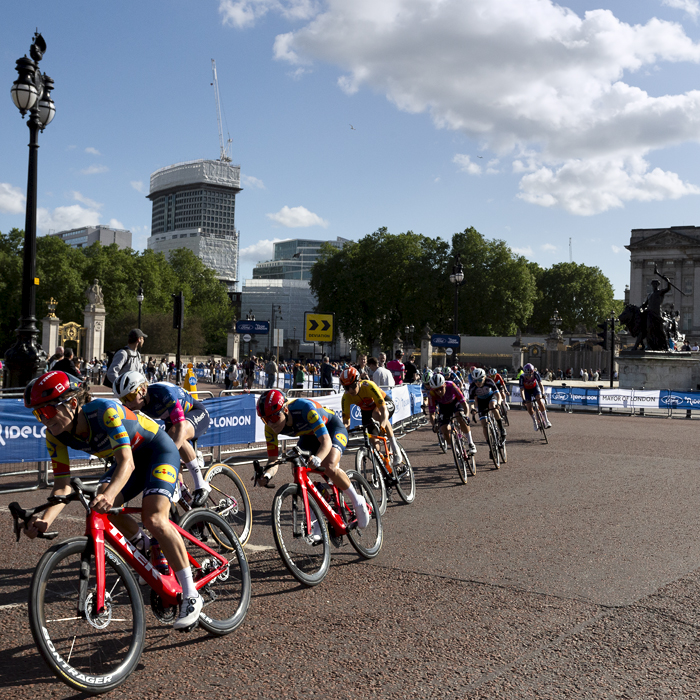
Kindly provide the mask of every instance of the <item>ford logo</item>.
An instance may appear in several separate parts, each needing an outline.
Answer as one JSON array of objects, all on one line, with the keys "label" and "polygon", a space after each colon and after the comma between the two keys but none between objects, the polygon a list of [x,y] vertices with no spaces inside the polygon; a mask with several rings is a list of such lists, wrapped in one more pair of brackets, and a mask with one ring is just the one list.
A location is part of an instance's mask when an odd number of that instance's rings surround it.
[{"label": "ford logo", "polygon": [[362,418],[360,406],[356,404],[352,404],[351,407],[351,418],[360,422]]}]

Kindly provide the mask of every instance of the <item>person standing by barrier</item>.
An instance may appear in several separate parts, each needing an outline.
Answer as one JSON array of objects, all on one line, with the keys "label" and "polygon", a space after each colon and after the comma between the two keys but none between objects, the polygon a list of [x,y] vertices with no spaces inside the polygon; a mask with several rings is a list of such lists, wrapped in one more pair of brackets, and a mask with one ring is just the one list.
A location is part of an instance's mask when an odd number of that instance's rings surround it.
[{"label": "person standing by barrier", "polygon": [[397,387],[403,383],[405,374],[405,366],[402,361],[403,353],[400,349],[397,349],[395,353],[395,359],[387,363],[386,367],[392,374],[394,381],[394,383]]},{"label": "person standing by barrier", "polygon": [[332,388],[333,384],[332,377],[332,367],[329,361],[328,355],[322,358],[322,362],[320,370],[320,388]]},{"label": "person standing by barrier", "polygon": [[270,389],[274,387],[277,377],[278,368],[274,358],[270,357],[269,361],[265,364],[266,384],[266,388]]},{"label": "person standing by barrier", "polygon": [[372,373],[372,381],[379,387],[383,389],[394,387],[394,381],[393,376],[389,370],[384,367],[380,367],[377,358],[370,357],[368,361],[368,366]]},{"label": "person standing by barrier", "polygon": [[118,377],[129,371],[136,371],[141,372],[142,359],[139,350],[143,346],[146,335],[139,329],[134,329],[129,332],[127,345],[115,353],[104,380],[104,385],[111,388]]}]

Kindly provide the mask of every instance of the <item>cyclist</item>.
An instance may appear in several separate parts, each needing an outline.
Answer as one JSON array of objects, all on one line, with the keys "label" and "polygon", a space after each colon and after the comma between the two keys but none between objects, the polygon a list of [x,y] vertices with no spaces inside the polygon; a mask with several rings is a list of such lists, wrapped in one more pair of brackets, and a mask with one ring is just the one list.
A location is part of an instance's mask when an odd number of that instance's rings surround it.
[{"label": "cyclist", "polygon": [[462,379],[459,375],[457,371],[458,370],[457,365],[453,368],[446,366],[444,370],[444,376],[446,381],[450,381],[457,385],[462,391],[464,388],[464,384]]},{"label": "cyclist", "polygon": [[506,404],[507,398],[510,394],[503,378],[496,368],[491,368],[488,373],[490,378],[494,381],[499,390],[500,397],[499,404],[499,411],[501,404]]},{"label": "cyclist", "polygon": [[539,374],[531,363],[527,363],[523,368],[523,373],[520,375],[519,382],[522,398],[525,403],[528,412],[532,418],[535,432],[539,430],[536,418],[534,414],[532,403],[533,399],[537,401],[538,407],[543,416],[545,424],[545,428],[551,428],[552,425],[548,418],[547,414],[546,405],[543,399],[545,393],[542,385],[542,381]]},{"label": "cyclist", "polygon": [[190,394],[180,387],[166,382],[149,384],[145,376],[139,372],[130,371],[118,377],[113,386],[113,392],[129,410],[143,412],[151,418],[163,420],[165,424],[165,430],[174,442],[185,466],[193,478],[195,486],[192,507],[201,507],[206,501],[211,487],[204,479],[198,457],[191,443],[192,439],[198,439],[206,433],[210,423],[210,416],[203,403],[194,399]]},{"label": "cyclist", "polygon": [[[436,372],[429,379],[429,387],[428,402],[430,419],[434,432],[441,431],[448,445],[452,445],[450,429],[450,422],[456,410],[461,429],[468,439],[468,451],[470,455],[476,454],[476,447],[473,441],[468,419],[464,414],[466,407],[465,397],[460,388],[454,382],[446,381],[444,375]],[[438,408],[438,417],[434,415]]]},{"label": "cyclist", "polygon": [[[52,464],[54,479],[52,495],[65,496],[71,494],[69,448],[106,458],[113,457],[114,465],[101,477],[98,492],[90,505],[95,512],[104,513],[143,493],[142,523],[158,541],[182,588],[183,596],[179,614],[174,623],[174,629],[188,631],[196,624],[203,606],[203,601],[194,584],[186,550],[182,538],[169,520],[170,506],[178,475],[180,461],[177,449],[172,441],[150,417],[135,413],[113,400],[92,398],[86,385],[75,377],[59,371],[51,371],[28,384],[24,393],[24,404],[46,428],[46,443]],[[45,532],[63,509],[64,504],[57,504],[47,509],[41,517],[35,516],[24,531],[32,539],[40,532]],[[110,516],[118,528],[141,550],[145,535],[135,520],[127,516]]]},{"label": "cyclist", "polygon": [[385,430],[393,451],[393,466],[398,467],[403,461],[393,430],[390,419],[395,410],[394,402],[371,380],[360,380],[358,371],[354,367],[349,367],[340,374],[340,382],[345,390],[341,401],[343,422],[346,428],[350,425],[350,413],[352,404],[359,405],[363,424],[371,434],[374,430],[374,420]]},{"label": "cyclist", "polygon": [[486,420],[487,413],[490,412],[496,420],[503,440],[506,438],[506,431],[501,418],[498,408],[499,391],[493,380],[487,377],[484,369],[480,368],[476,368],[471,372],[472,381],[469,391],[469,402],[472,407],[476,404],[478,413],[485,439],[488,443],[488,434]]},{"label": "cyclist", "polygon": [[358,528],[365,528],[370,520],[369,511],[364,497],[356,492],[347,475],[339,466],[340,458],[347,444],[348,434],[341,420],[331,409],[325,408],[313,400],[301,398],[285,401],[284,395],[278,390],[272,389],[262,394],[258,400],[256,408],[258,415],[265,425],[268,460],[264,473],[255,481],[266,487],[278,470],[279,442],[279,435],[299,437],[298,445],[300,449],[313,453],[308,462],[312,468],[325,472],[331,481],[353,505],[357,518]]}]

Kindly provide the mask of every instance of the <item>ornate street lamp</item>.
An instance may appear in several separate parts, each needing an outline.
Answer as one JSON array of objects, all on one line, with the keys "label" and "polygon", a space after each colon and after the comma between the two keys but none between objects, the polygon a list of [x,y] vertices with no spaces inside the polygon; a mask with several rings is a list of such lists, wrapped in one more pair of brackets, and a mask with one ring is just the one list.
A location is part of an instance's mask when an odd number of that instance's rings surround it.
[{"label": "ornate street lamp", "polygon": [[144,283],[140,280],[137,294],[138,310],[138,328],[141,329],[142,304],[145,298],[144,291],[142,285]]},{"label": "ornate street lamp", "polygon": [[25,56],[16,61],[18,76],[11,89],[11,96],[22,117],[29,111],[28,124],[30,135],[22,287],[22,301],[20,323],[16,331],[18,341],[5,353],[4,387],[22,387],[39,374],[39,368],[46,362],[46,355],[37,342],[38,334],[35,315],[36,287],[40,281],[36,278],[36,231],[37,197],[38,134],[51,122],[55,114],[55,105],[51,97],[55,82],[39,70],[38,66],[47,48],[42,35],[36,32],[30,50],[31,59]]},{"label": "ornate street lamp", "polygon": [[453,266],[452,273],[449,278],[451,283],[453,283],[455,287],[454,300],[454,316],[453,333],[458,335],[458,287],[464,284],[464,278],[465,278],[460,258],[460,254],[457,254],[455,258],[455,263]]},{"label": "ornate street lamp", "polygon": [[413,336],[415,329],[414,325],[411,324],[404,327],[404,335],[406,342],[407,347],[414,347]]}]

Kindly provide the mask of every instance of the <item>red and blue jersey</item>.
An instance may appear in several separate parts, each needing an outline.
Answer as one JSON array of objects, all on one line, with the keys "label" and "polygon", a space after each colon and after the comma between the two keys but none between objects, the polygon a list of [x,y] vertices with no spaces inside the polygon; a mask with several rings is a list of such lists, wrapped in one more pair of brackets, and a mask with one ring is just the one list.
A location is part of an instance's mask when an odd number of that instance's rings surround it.
[{"label": "red and blue jersey", "polygon": [[538,372],[536,371],[528,375],[524,373],[520,376],[519,383],[521,389],[525,389],[531,391],[538,388],[541,383],[541,378]]},{"label": "red and blue jersey", "polygon": [[195,401],[191,395],[179,386],[164,382],[158,382],[148,386],[148,402],[144,405],[142,412],[155,419],[160,419],[173,424],[186,420],[185,415],[193,408]]},{"label": "red and blue jersey", "polygon": [[[286,425],[281,432],[282,435],[293,437],[300,437],[313,434],[319,440],[325,435],[330,435],[326,424],[336,416],[335,412],[328,408],[323,407],[315,401],[308,399],[298,398],[291,401],[286,405],[292,420],[292,425]],[[278,435],[270,425],[265,425],[265,432],[268,457],[273,460],[279,455],[278,442]]]},{"label": "red and blue jersey", "polygon": [[456,408],[460,404],[464,405],[465,399],[464,395],[459,387],[454,383],[450,381],[445,381],[445,391],[443,395],[438,395],[435,389],[430,389],[428,396],[428,405],[430,414],[434,413],[438,404],[449,404],[454,403]]}]

